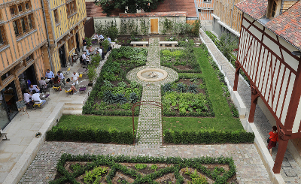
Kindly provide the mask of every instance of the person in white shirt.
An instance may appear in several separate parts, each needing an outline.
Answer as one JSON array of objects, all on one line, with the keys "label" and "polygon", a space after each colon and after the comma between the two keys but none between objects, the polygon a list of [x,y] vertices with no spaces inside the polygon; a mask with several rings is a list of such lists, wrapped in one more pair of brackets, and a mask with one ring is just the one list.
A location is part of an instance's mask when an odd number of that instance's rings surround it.
[{"label": "person in white shirt", "polygon": [[97,51],[99,55],[99,57],[100,55],[102,59],[102,49],[100,48],[98,48]]},{"label": "person in white shirt", "polygon": [[34,91],[38,93],[40,92],[40,90],[37,85],[33,85],[31,84],[29,88],[30,93],[31,92]]},{"label": "person in white shirt", "polygon": [[74,72],[73,73],[71,77],[73,82],[73,83],[78,84],[78,80],[79,76],[78,73]]},{"label": "person in white shirt", "polygon": [[46,100],[41,100],[40,98],[40,94],[35,92],[36,91],[32,91],[32,99],[36,105],[37,104],[42,103],[43,106],[46,102]]},{"label": "person in white shirt", "polygon": [[82,64],[87,65],[87,58],[85,50],[84,52],[81,57],[82,57],[82,62],[81,60]]},{"label": "person in white shirt", "polygon": [[28,103],[30,102],[32,97],[31,94],[30,94],[28,89],[26,89],[24,95],[24,100],[27,104]]}]

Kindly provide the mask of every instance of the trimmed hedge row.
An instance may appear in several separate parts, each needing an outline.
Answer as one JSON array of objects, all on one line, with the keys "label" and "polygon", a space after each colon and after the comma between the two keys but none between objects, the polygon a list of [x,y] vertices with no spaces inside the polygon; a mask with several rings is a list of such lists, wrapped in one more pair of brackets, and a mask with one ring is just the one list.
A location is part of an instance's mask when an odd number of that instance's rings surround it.
[{"label": "trimmed hedge row", "polygon": [[114,130],[110,131],[98,129],[83,128],[71,129],[64,127],[53,127],[51,130],[46,132],[46,141],[72,141],[76,142],[78,141],[83,142],[87,142],[108,143],[129,144],[133,144],[133,136],[132,132],[128,131],[120,131]]},{"label": "trimmed hedge row", "polygon": [[242,131],[234,131],[230,132],[226,131],[227,132],[218,131],[212,130],[214,131],[205,131],[193,132],[181,131],[183,132],[166,130],[164,133],[164,142],[166,143],[183,144],[202,144],[223,143],[253,143],[255,137],[254,133]]},{"label": "trimmed hedge row", "polygon": [[[91,170],[94,168],[105,165],[110,167],[110,170],[106,177],[106,183],[112,183],[112,180],[115,176],[117,171],[121,172],[134,178],[135,178],[134,184],[147,182],[150,183],[159,183],[154,180],[168,173],[174,173],[176,179],[176,183],[183,183],[184,179],[179,172],[182,168],[190,167],[196,169],[201,173],[206,175],[210,178],[215,181],[216,184],[223,184],[227,182],[227,180],[234,176],[236,174],[236,170],[234,162],[232,158],[220,157],[216,158],[210,157],[201,157],[197,158],[183,159],[179,157],[143,157],[144,156],[131,157],[122,155],[120,156],[88,155],[72,155],[64,153],[61,157],[57,165],[57,179],[53,180],[48,183],[53,184],[58,184],[70,182],[73,183],[77,183],[76,178],[82,175],[87,171]],[[135,170],[126,167],[119,163],[149,163],[158,164],[156,163],[174,164],[174,165],[159,170],[144,176]],[[229,170],[222,174],[217,173],[207,168],[203,164],[225,164],[229,166]],[[90,162],[73,172],[69,173],[64,166],[66,162]]]}]

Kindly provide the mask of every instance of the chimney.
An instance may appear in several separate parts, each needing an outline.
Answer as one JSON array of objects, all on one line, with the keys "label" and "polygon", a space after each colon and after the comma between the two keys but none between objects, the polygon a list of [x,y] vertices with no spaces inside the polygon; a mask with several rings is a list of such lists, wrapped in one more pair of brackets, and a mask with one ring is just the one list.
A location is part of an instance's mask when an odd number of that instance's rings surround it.
[{"label": "chimney", "polygon": [[269,19],[273,19],[273,18],[278,16],[279,15],[280,15],[281,8],[282,4],[282,0],[268,0],[268,3],[266,17]]}]

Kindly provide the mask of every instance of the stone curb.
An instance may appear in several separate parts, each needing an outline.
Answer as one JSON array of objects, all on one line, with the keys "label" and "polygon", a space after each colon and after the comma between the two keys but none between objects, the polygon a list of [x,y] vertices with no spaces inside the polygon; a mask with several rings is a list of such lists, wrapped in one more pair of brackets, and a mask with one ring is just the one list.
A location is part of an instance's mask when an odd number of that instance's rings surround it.
[{"label": "stone curb", "polygon": [[[226,83],[231,96],[231,98],[238,109],[240,115],[240,120],[245,130],[249,132],[253,132],[255,135],[254,144],[257,150],[266,169],[272,182],[276,184],[285,184],[283,177],[279,174],[275,174],[272,170],[274,163],[274,162],[268,151],[265,144],[260,135],[255,124],[253,123],[249,123],[246,118],[241,118],[246,116],[247,110],[238,92],[233,90],[226,75],[212,53],[207,46],[205,40],[200,36],[201,41],[205,44],[209,52],[209,53],[225,77],[225,81]],[[241,79],[249,86],[249,85],[240,74]],[[235,70],[233,66],[231,65],[233,68]],[[202,31],[204,30],[199,29]]]},{"label": "stone curb", "polygon": [[34,159],[41,146],[42,146],[46,138],[46,132],[52,128],[58,121],[62,115],[62,112],[64,107],[64,103],[60,102],[55,106],[54,110],[49,116],[39,131],[42,135],[38,138],[34,138],[26,149],[23,153],[20,158],[14,166],[13,168],[7,176],[4,181],[3,184],[17,184],[22,177],[23,175]]}]

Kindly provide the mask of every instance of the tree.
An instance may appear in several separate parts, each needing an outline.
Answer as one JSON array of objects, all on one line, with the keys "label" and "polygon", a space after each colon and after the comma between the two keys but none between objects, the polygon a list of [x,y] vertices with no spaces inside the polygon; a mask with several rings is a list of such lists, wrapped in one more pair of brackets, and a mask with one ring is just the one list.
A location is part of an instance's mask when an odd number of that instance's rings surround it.
[{"label": "tree", "polygon": [[[114,9],[118,9],[126,11],[128,13],[136,13],[137,11],[137,9],[142,9],[146,12],[150,12],[152,8],[153,9],[156,9],[159,3],[160,2],[165,0],[95,0],[95,4],[102,7],[103,11],[103,13],[106,13],[108,17],[111,14]],[[127,10],[126,8],[127,6]]]}]

